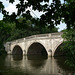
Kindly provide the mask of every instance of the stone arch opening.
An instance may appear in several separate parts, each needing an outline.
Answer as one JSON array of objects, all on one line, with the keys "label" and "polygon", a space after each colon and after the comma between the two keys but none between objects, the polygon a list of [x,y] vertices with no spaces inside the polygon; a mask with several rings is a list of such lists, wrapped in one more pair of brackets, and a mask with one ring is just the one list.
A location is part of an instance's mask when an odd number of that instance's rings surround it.
[{"label": "stone arch opening", "polygon": [[21,47],[17,45],[13,48],[12,54],[15,55],[23,55],[23,52]]},{"label": "stone arch opening", "polygon": [[46,55],[47,56],[48,55],[46,49],[45,48],[41,43],[35,42],[36,43],[32,43],[28,49],[27,55]]},{"label": "stone arch opening", "polygon": [[54,53],[54,56],[63,56],[64,54],[64,50],[63,52],[62,48],[64,44],[62,42],[56,49]]}]

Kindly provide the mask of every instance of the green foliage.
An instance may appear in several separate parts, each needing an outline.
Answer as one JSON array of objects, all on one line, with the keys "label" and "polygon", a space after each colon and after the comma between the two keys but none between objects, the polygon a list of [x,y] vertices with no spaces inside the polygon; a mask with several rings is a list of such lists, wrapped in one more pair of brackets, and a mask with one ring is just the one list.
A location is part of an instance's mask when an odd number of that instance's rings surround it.
[{"label": "green foliage", "polygon": [[[32,17],[30,13],[30,10],[26,10],[29,6],[29,9],[32,5],[32,9],[35,10],[42,11],[46,13],[42,15],[39,22],[42,23],[39,25],[43,25],[41,26],[40,27],[44,26],[45,25],[49,25],[50,27],[54,27],[55,23],[56,25],[59,24],[60,24],[60,20],[61,20],[60,16],[57,15],[60,15],[60,10],[61,6],[60,8],[61,4],[60,0],[53,0],[53,4],[52,2],[50,6],[49,4],[48,6],[49,0],[27,0],[25,3],[24,0],[19,0],[20,3],[17,4],[16,7],[18,10],[17,14],[13,13],[10,15],[8,15],[7,11],[6,14],[4,13],[3,12],[4,16],[4,20],[9,20],[7,21],[11,20],[9,21],[15,21],[16,17],[22,15],[24,17],[26,17],[26,21],[28,19],[32,19]],[[9,0],[9,2],[13,3],[15,0]],[[46,3],[42,5],[42,2],[44,2]],[[26,13],[25,14],[25,12],[26,12]],[[50,17],[49,18],[49,16],[50,16]],[[44,23],[45,24],[43,24],[43,23]]]},{"label": "green foliage", "polygon": [[[74,19],[75,13],[74,15],[75,11],[75,1],[73,0],[64,0],[64,3],[61,3],[61,0],[52,0],[52,2],[53,3],[49,4],[49,0],[29,0],[25,1],[23,0],[19,0],[19,2],[16,6],[17,10],[18,8],[17,14],[13,13],[12,12],[11,16],[4,14],[4,20],[6,18],[7,19],[8,17],[8,20],[12,21],[10,20],[15,21],[15,19],[16,17],[22,15],[20,16],[26,17],[26,20],[29,19],[31,20],[32,18],[31,13],[30,15],[31,10],[26,10],[29,6],[29,8],[32,7],[32,10],[35,10],[33,11],[38,10],[40,13],[42,11],[46,13],[42,14],[39,20],[41,20],[38,22],[40,22],[42,26],[39,27],[41,27],[45,25],[49,25],[51,29],[52,27],[53,29],[54,25],[56,25],[60,24],[61,21],[64,21],[66,24],[68,29],[72,28],[71,27],[75,28],[74,23],[75,25],[75,17]],[[13,3],[14,2],[16,1],[14,0],[9,0],[9,2]]]},{"label": "green foliage", "polygon": [[70,31],[67,30],[66,29],[63,35],[63,37],[65,41],[64,42],[64,46],[62,47],[67,57],[66,61],[64,62],[67,64],[71,67],[75,68],[75,30],[73,29],[69,30]]},{"label": "green foliage", "polygon": [[6,22],[0,21],[0,36],[1,34],[0,39],[2,42],[6,40],[9,36],[11,30],[11,26],[10,26],[5,23]]},{"label": "green foliage", "polygon": [[73,41],[74,43],[75,37],[75,30],[73,29],[69,29],[71,30],[65,30],[63,36],[62,36],[65,40],[69,41]]},{"label": "green foliage", "polygon": [[[34,20],[32,21],[31,20],[26,20],[26,18],[20,17],[16,21],[17,21],[17,23],[9,23],[11,27],[10,37],[7,39],[7,41],[16,40],[16,39],[23,38],[31,35],[39,34],[41,33],[44,34],[45,33],[57,32],[58,31],[58,28],[55,27],[52,29],[49,28],[49,26],[42,27],[42,28],[39,26],[39,21],[38,21],[35,19],[36,22],[35,23],[33,22]],[[41,28],[41,29],[40,29]]]},{"label": "green foliage", "polygon": [[[67,2],[62,6],[62,16],[64,18],[64,21],[66,23],[68,29],[75,28],[75,18],[74,18],[75,14],[74,13],[75,13],[75,1],[67,0]],[[69,2],[68,1],[69,1]],[[67,3],[68,2],[68,3]]]},{"label": "green foliage", "polygon": [[0,54],[4,52],[4,46],[3,45],[4,43],[10,35],[11,27],[4,22],[2,21],[0,21]]},{"label": "green foliage", "polygon": [[75,0],[64,0],[69,3],[74,2],[75,2]]}]

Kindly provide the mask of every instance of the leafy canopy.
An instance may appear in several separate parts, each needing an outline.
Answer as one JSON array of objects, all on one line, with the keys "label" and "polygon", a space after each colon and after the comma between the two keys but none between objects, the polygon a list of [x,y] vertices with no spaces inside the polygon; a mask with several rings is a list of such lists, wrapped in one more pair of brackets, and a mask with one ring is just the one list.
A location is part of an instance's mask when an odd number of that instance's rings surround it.
[{"label": "leafy canopy", "polygon": [[[43,14],[42,14],[39,20],[40,20],[39,23],[40,21],[42,26],[42,24],[50,26],[52,28],[56,25],[60,24],[61,21],[65,22],[67,26],[68,29],[72,28],[71,27],[75,28],[75,17],[74,19],[75,13],[74,15],[75,11],[75,0],[64,0],[64,3],[61,2],[61,0],[52,0],[52,3],[50,3],[50,0],[19,0],[19,2],[16,6],[16,7],[18,10],[16,15],[15,12],[10,15],[4,10],[4,7],[1,1],[0,2],[0,12],[4,14],[4,20],[8,20],[9,21],[10,19],[11,22],[16,20],[17,16],[22,16],[27,18],[25,19],[32,19],[31,13],[30,15],[31,10],[35,10],[33,11],[38,10],[39,12],[43,11],[45,13]],[[11,3],[15,2],[15,0],[7,0]],[[27,9],[28,7],[29,9],[28,11]],[[33,8],[31,9],[30,10],[31,7]]]},{"label": "leafy canopy", "polygon": [[[75,28],[75,17],[74,19],[75,13],[74,15],[75,11],[75,0],[64,0],[64,3],[61,3],[61,0],[52,0],[52,2],[50,5],[50,0],[19,0],[19,2],[16,6],[17,10],[18,8],[17,14],[13,13],[11,13],[13,14],[9,16],[6,12],[6,14],[4,14],[4,19],[6,19],[14,21],[16,17],[21,15],[22,16],[27,18],[25,19],[33,19],[30,17],[32,17],[30,13],[32,11],[30,10],[26,10],[27,8],[31,8],[32,6],[32,10],[38,10],[40,12],[42,11],[46,14],[42,14],[39,20],[40,20],[41,24],[49,25],[50,27],[54,27],[54,25],[56,25],[60,24],[60,21],[64,21],[66,24],[68,29],[72,28],[71,27]],[[13,3],[15,0],[9,0],[9,2]]]}]

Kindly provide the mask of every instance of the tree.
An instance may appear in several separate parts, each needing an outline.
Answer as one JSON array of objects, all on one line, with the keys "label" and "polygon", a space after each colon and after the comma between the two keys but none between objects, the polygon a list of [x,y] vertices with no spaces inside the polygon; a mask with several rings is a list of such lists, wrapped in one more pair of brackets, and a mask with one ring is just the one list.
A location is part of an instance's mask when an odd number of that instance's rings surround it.
[{"label": "tree", "polygon": [[[47,26],[43,25],[43,28],[42,26],[40,30],[39,22],[40,21],[36,19],[32,21],[31,20],[26,20],[26,18],[23,18],[21,15],[20,17],[16,19],[16,24],[15,22],[11,23],[9,21],[8,25],[12,26],[11,27],[10,37],[6,40],[9,41],[14,40],[26,37],[31,35],[42,34],[46,33],[57,32],[58,30],[58,28],[54,27],[54,28],[50,30],[50,28],[47,24]],[[35,23],[33,21],[37,21]]]},{"label": "tree", "polygon": [[73,68],[75,68],[75,30],[73,29],[69,30],[65,30],[63,36],[64,40],[65,40],[63,44],[64,44],[62,48],[62,49],[65,53],[67,57],[66,61],[65,62],[67,65]]},{"label": "tree", "polygon": [[9,25],[2,21],[0,21],[0,55],[3,51],[4,53],[4,44],[10,35],[11,27]]}]

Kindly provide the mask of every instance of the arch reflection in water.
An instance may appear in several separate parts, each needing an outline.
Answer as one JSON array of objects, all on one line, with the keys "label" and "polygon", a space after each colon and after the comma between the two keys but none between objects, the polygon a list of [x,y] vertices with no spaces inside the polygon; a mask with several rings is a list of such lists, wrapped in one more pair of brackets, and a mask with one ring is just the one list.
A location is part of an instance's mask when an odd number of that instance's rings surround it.
[{"label": "arch reflection in water", "polygon": [[[57,61],[58,59],[53,58],[55,57],[50,58],[52,57],[48,57],[47,59],[43,59],[41,58],[43,57],[39,57],[42,59],[37,59],[38,58],[34,59],[31,57],[29,57],[23,56],[23,59],[19,61],[16,61],[16,59],[14,60],[13,56],[8,56],[5,61],[5,66],[6,64],[5,69],[7,65],[8,69],[10,70],[6,72],[10,72],[10,73],[10,75],[12,75],[11,73],[13,73],[13,75],[14,75],[18,74],[16,75],[27,75],[25,74],[30,75],[66,75],[67,74],[64,68],[63,69],[59,66]],[[71,73],[70,70],[68,74],[69,75]],[[10,63],[9,67],[7,64],[9,64]],[[63,62],[59,63],[62,64],[62,63]],[[61,58],[60,61],[62,60]]]},{"label": "arch reflection in water", "polygon": [[28,58],[28,62],[30,65],[31,66],[35,68],[39,68],[44,66],[46,62],[47,58],[47,56],[38,55],[40,56],[36,55],[32,55],[34,56],[31,55],[26,57]]},{"label": "arch reflection in water", "polygon": [[23,59],[23,56],[21,55],[12,55],[14,61],[21,60]]},{"label": "arch reflection in water", "polygon": [[13,49],[12,54],[15,55],[23,55],[23,52],[20,46],[16,45]]}]

